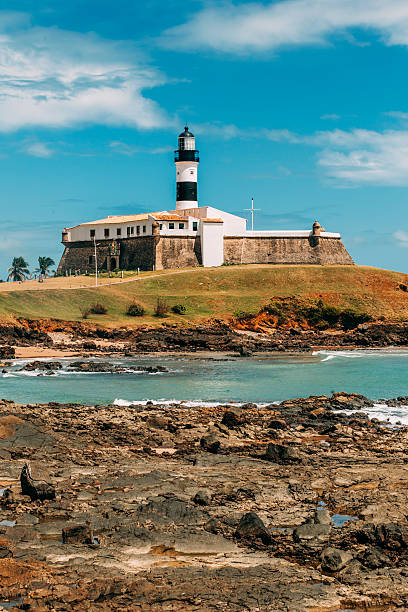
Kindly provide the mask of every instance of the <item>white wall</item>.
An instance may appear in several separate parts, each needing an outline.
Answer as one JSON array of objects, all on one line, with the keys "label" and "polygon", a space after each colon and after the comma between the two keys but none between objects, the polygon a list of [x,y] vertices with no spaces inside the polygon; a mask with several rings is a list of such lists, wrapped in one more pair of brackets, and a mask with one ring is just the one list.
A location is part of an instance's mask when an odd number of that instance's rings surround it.
[{"label": "white wall", "polygon": [[[106,240],[110,240],[127,238],[127,227],[133,227],[135,232],[128,237],[138,237],[136,226],[140,226],[140,236],[152,235],[152,219],[151,219],[119,223],[94,224],[79,225],[69,229],[69,240],[72,242],[94,240],[90,236],[90,230],[95,229],[95,238],[97,241]],[[109,237],[105,239],[104,232],[105,228],[109,228]],[[121,228],[121,235],[117,236],[117,228]],[[146,233],[143,233],[143,226],[146,226]]]},{"label": "white wall", "polygon": [[224,223],[219,223],[203,222],[201,225],[201,242],[202,262],[204,267],[212,267],[221,266],[224,262]]}]

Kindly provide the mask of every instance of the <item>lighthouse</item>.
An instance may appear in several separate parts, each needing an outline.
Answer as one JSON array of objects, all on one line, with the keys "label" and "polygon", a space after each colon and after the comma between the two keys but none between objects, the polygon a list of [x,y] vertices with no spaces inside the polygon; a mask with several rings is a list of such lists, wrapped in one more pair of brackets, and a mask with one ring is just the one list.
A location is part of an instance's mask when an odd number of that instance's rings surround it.
[{"label": "lighthouse", "polygon": [[186,126],[178,138],[178,148],[175,152],[176,176],[177,185],[176,206],[177,210],[189,209],[198,207],[197,194],[197,172],[199,160],[199,153],[195,146],[195,137]]}]

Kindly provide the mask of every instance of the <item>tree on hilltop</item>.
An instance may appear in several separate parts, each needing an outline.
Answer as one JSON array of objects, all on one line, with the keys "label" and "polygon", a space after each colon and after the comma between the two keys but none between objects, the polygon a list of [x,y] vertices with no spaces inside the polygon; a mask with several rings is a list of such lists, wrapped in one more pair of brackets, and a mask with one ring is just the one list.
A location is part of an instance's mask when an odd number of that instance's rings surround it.
[{"label": "tree on hilltop", "polygon": [[23,257],[14,257],[12,261],[12,266],[8,270],[9,274],[8,275],[8,280],[17,281],[23,281],[30,275],[27,263]]},{"label": "tree on hilltop", "polygon": [[50,272],[49,268],[54,265],[55,265],[55,263],[53,259],[49,257],[40,257],[42,256],[38,257],[38,261],[39,267],[33,272],[41,274],[44,276],[49,276]]}]

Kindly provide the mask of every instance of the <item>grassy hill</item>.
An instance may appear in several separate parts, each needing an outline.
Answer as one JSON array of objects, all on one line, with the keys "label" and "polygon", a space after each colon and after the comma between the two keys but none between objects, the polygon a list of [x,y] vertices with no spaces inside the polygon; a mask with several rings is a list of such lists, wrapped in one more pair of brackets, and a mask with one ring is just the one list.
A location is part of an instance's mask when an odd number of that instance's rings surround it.
[{"label": "grassy hill", "polygon": [[[170,313],[166,321],[187,324],[195,323],[211,317],[226,318],[238,311],[255,312],[273,297],[295,296],[299,298],[320,298],[333,305],[348,307],[367,312],[376,318],[384,317],[388,320],[408,320],[408,294],[397,287],[401,283],[406,283],[406,274],[366,267],[352,266],[295,266],[248,265],[206,269],[200,268],[196,269],[145,273],[138,277],[129,277],[112,285],[99,287],[73,288],[70,279],[50,279],[41,285],[33,281],[19,285],[0,284],[0,317],[4,320],[18,317],[31,318],[53,318],[72,321],[81,320],[81,309],[100,301],[108,310],[107,315],[90,315],[89,320],[105,326],[133,326],[161,324],[163,320],[153,316],[154,307],[158,297],[162,297],[171,306],[179,302],[187,306],[187,313],[184,317]],[[146,315],[142,317],[130,317],[125,314],[127,306],[132,300],[136,300],[146,308]],[[82,277],[74,279],[77,284],[94,283],[92,279]]]}]

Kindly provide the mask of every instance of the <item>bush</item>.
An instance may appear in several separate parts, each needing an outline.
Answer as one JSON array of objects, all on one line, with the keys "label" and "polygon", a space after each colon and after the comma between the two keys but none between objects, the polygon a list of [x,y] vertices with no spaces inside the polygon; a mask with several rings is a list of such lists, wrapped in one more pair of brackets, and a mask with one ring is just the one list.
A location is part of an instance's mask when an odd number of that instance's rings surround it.
[{"label": "bush", "polygon": [[103,315],[107,313],[107,308],[101,303],[97,302],[90,307],[89,310],[90,313],[99,315]]},{"label": "bush", "polygon": [[82,319],[87,319],[90,313],[90,309],[87,305],[86,307],[80,307],[80,310]]},{"label": "bush", "polygon": [[187,311],[187,309],[185,305],[183,304],[176,304],[171,309],[173,313],[181,315],[185,315]]},{"label": "bush", "polygon": [[154,313],[156,317],[163,317],[167,315],[169,308],[167,304],[163,299],[159,297],[157,301]]},{"label": "bush", "polygon": [[137,302],[133,302],[129,304],[127,308],[126,313],[128,316],[144,316],[145,312],[145,308],[140,304]]}]

